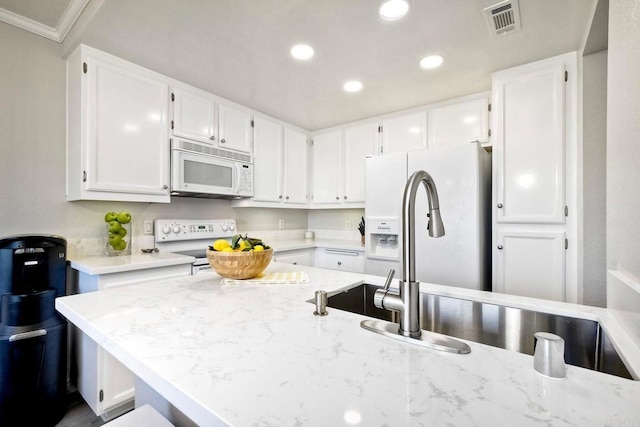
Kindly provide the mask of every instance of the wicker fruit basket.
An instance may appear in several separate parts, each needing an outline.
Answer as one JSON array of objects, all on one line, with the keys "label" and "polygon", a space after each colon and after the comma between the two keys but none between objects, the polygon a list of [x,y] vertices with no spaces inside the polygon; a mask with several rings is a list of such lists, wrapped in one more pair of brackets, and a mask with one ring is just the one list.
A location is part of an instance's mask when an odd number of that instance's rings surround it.
[{"label": "wicker fruit basket", "polygon": [[273,250],[272,248],[261,251],[249,251],[229,252],[213,251],[207,248],[206,253],[210,265],[220,276],[235,279],[248,279],[255,278],[264,271],[271,261]]}]

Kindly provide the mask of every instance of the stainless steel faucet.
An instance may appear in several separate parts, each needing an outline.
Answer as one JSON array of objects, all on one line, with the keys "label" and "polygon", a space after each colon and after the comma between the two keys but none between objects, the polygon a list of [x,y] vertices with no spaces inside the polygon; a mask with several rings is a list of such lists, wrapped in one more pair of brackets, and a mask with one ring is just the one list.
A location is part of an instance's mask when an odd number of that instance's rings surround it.
[{"label": "stainless steel faucet", "polygon": [[421,336],[419,304],[420,299],[419,292],[419,284],[415,277],[415,200],[417,191],[421,183],[425,185],[429,207],[429,219],[427,228],[431,237],[442,237],[446,232],[440,215],[438,195],[435,183],[432,178],[427,172],[421,170],[415,172],[406,183],[403,198],[402,227],[402,246],[403,274],[398,293],[388,290],[391,280],[387,280],[384,289],[377,290],[374,295],[374,303],[377,307],[399,312],[399,328],[398,333],[406,337],[416,338]]}]

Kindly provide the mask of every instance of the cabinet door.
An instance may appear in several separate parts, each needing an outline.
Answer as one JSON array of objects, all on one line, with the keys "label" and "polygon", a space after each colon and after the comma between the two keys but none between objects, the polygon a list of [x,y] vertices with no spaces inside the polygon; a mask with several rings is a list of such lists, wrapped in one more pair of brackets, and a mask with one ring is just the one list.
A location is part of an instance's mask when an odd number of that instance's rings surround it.
[{"label": "cabinet door", "polygon": [[277,262],[290,264],[297,265],[309,266],[313,266],[312,250],[296,250],[292,251],[279,252],[275,256],[275,261]]},{"label": "cabinet door", "polygon": [[132,372],[125,367],[116,359],[103,349],[99,347],[98,371],[101,376],[101,386],[100,391],[102,392],[101,413],[105,413],[135,399],[135,377]]},{"label": "cabinet door", "polygon": [[316,267],[360,273],[364,273],[365,269],[365,258],[362,253],[355,251],[336,249],[320,248],[316,250],[315,265]]},{"label": "cabinet door", "polygon": [[254,194],[253,201],[278,202],[283,200],[282,184],[283,178],[283,126],[261,118],[255,118],[254,127]]},{"label": "cabinet door", "polygon": [[341,190],[340,186],[341,178],[341,130],[313,136],[313,163],[312,167],[313,181],[313,204],[333,204],[341,202]]},{"label": "cabinet door", "polygon": [[378,131],[378,127],[377,123],[372,123],[346,129],[344,133],[343,151],[344,155],[343,162],[343,200],[347,203],[363,203],[365,200],[365,173],[366,157],[375,155],[377,150]]},{"label": "cabinet door", "polygon": [[422,112],[403,116],[397,117],[384,120],[382,124],[382,144],[381,153],[386,154],[424,149],[426,148],[426,142],[427,126],[426,113]]},{"label": "cabinet door", "polygon": [[496,258],[496,270],[494,285],[494,291],[508,294],[561,301],[565,301],[565,233],[560,231],[541,232],[537,231],[522,231],[502,230],[497,233],[496,249],[493,251]]},{"label": "cabinet door", "polygon": [[432,148],[450,145],[464,144],[476,141],[481,142],[488,142],[488,98],[484,98],[461,102],[436,108],[429,112],[429,140],[428,147]]},{"label": "cabinet door", "polygon": [[197,94],[185,91],[178,88],[173,88],[172,92],[173,114],[173,135],[209,144],[214,143],[215,139],[215,103],[212,97],[201,94]]},{"label": "cabinet door", "polygon": [[565,189],[565,64],[556,63],[544,67],[536,68],[529,72],[521,72],[513,76],[504,76],[494,79],[494,94],[496,133],[494,143],[497,219],[497,223],[564,223]]},{"label": "cabinet door", "polygon": [[294,204],[307,204],[307,157],[307,139],[305,134],[285,127],[284,130],[284,182],[283,186],[284,190],[284,202]]},{"label": "cabinet door", "polygon": [[86,166],[85,189],[91,191],[113,192],[155,195],[168,195],[169,173],[169,151],[167,117],[168,111],[168,85],[156,77],[153,73],[122,63],[113,63],[88,56],[87,88],[86,131]]},{"label": "cabinet door", "polygon": [[230,149],[247,153],[251,153],[251,136],[252,132],[251,123],[251,115],[246,112],[238,110],[222,104],[218,104],[218,144],[220,148]]}]

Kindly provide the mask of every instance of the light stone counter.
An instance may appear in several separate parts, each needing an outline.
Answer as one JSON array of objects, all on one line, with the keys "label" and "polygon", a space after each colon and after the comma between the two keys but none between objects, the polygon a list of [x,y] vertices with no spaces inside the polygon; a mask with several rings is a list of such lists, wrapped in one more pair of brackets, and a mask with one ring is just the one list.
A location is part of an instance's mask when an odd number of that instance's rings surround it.
[{"label": "light stone counter", "polygon": [[98,275],[148,269],[193,263],[194,257],[176,254],[168,252],[160,252],[147,254],[139,253],[134,253],[130,255],[112,256],[106,256],[102,255],[98,256],[80,257],[69,259],[69,263],[71,267],[83,273],[90,275]]},{"label": "light stone counter", "polygon": [[[362,329],[359,324],[365,317],[333,309],[324,317],[313,316],[314,305],[307,303],[317,289],[333,290],[365,280],[380,285],[384,278],[275,263],[267,271],[308,271],[310,283],[302,285],[221,285],[219,276],[212,272],[184,278],[123,287],[56,299],[56,307],[60,312],[129,368],[132,372],[200,426],[228,425],[319,426],[359,425],[552,426],[640,426],[640,383],[568,365],[566,380],[550,380],[535,373],[531,356],[467,341],[473,351],[467,355],[450,354],[400,342]],[[421,290],[530,308],[599,319],[637,373],[640,362],[637,347],[606,310],[433,285],[423,285]]]},{"label": "light stone counter", "polygon": [[303,249],[326,248],[350,250],[364,252],[366,248],[358,241],[354,240],[332,239],[283,239],[281,240],[277,240],[269,241],[269,243],[274,249],[275,253]]}]

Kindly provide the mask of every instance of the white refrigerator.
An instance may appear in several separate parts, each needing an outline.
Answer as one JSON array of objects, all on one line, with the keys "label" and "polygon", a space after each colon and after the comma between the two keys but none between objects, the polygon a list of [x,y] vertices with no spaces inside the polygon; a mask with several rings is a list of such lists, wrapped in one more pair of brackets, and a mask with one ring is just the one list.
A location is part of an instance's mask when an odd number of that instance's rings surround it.
[{"label": "white refrigerator", "polygon": [[365,246],[367,258],[366,269],[367,274],[386,275],[391,267],[396,270],[396,279],[401,277],[402,201],[404,188],[409,176],[417,170],[425,170],[432,176],[437,188],[445,234],[442,238],[429,238],[427,228],[427,192],[421,187],[416,198],[416,276],[418,281],[482,290],[491,290],[491,213],[490,209],[491,193],[491,157],[478,142],[459,145],[366,158]]}]

